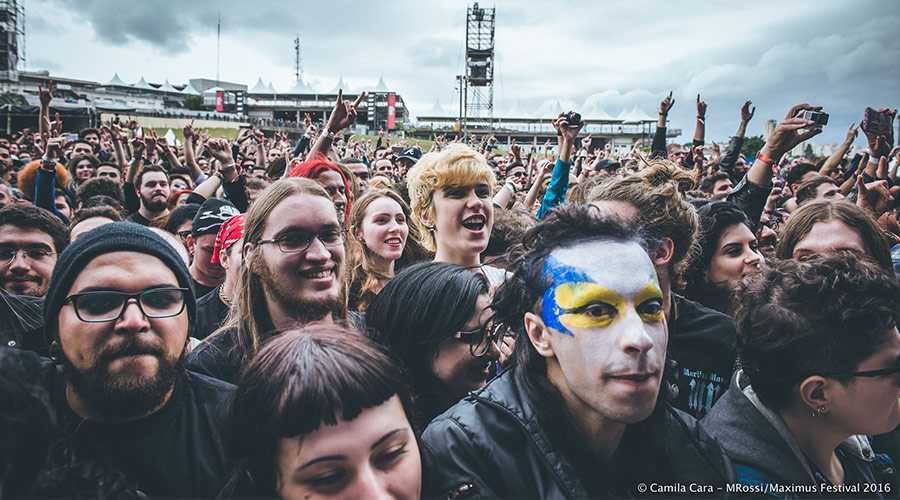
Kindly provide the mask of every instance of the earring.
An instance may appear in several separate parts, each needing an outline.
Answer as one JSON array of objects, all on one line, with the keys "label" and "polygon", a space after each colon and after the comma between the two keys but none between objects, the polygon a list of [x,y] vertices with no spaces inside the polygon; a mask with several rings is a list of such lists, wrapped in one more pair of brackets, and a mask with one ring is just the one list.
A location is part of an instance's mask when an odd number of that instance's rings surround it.
[{"label": "earring", "polygon": [[816,418],[821,414],[822,414],[826,412],[826,407],[824,406],[818,406],[820,407],[814,409],[812,413],[812,418]]}]

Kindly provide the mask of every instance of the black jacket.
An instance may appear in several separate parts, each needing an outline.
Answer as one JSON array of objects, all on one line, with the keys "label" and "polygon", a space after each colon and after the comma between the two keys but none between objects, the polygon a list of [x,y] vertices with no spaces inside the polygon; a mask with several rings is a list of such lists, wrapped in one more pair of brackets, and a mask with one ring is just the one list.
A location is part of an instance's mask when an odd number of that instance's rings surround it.
[{"label": "black jacket", "polygon": [[[592,498],[578,470],[593,469],[593,465],[576,463],[552,444],[518,378],[517,371],[515,366],[499,375],[483,388],[473,393],[433,421],[423,434],[424,498]],[[719,445],[700,429],[695,420],[668,406],[665,416],[666,433],[670,440],[670,447],[655,454],[660,459],[657,464],[667,477],[677,477],[685,486],[692,482],[712,486],[715,493],[706,497],[724,497],[725,485],[733,476],[730,463]],[[609,489],[628,492],[627,496],[660,498],[659,492],[641,491],[640,485],[609,484]],[[665,497],[703,497],[699,492],[666,492]],[[649,488],[652,483],[671,484],[670,480],[648,476],[646,484]],[[604,474],[598,467],[597,474]]]},{"label": "black jacket", "polygon": [[[820,488],[822,480],[816,476],[787,426],[778,414],[764,405],[750,388],[748,379],[740,370],[733,375],[730,388],[702,421],[701,427],[721,442],[734,464],[741,489],[735,492],[737,498],[828,498],[837,496],[824,494]],[[838,447],[844,456],[845,484],[856,483],[851,477],[871,485],[895,483],[897,478],[889,459],[874,453],[868,440],[861,436],[853,436]],[[859,491],[864,498],[897,498],[896,485],[889,492]],[[792,487],[793,491],[779,491],[771,486]],[[847,494],[842,497],[859,496]]]}]

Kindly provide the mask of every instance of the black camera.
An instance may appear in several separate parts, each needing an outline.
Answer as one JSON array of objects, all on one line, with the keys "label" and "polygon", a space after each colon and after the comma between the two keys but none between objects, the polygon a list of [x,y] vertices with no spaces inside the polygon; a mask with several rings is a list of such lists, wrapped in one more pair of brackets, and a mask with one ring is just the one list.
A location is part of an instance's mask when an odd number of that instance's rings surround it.
[{"label": "black camera", "polygon": [[820,126],[827,125],[829,116],[827,113],[817,111],[809,110],[802,110],[795,116],[797,117],[813,121],[815,125]]},{"label": "black camera", "polygon": [[572,111],[563,115],[563,118],[568,122],[569,126],[576,126],[582,123],[582,116],[577,112]]}]

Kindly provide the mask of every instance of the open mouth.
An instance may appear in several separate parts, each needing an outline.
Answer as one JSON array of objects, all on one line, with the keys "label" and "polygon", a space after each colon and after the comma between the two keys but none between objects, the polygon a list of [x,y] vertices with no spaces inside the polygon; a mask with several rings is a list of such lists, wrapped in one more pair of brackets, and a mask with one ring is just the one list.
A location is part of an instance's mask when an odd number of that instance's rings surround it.
[{"label": "open mouth", "polygon": [[397,237],[393,237],[395,238],[390,238],[384,241],[387,244],[391,246],[398,246],[402,245],[402,240]]},{"label": "open mouth", "polygon": [[468,217],[461,222],[462,226],[468,230],[473,231],[481,231],[484,227],[486,223],[486,219],[484,215],[476,214]]},{"label": "open mouth", "polygon": [[312,280],[325,280],[329,279],[333,276],[334,272],[334,267],[327,269],[317,268],[301,272],[300,275],[304,278]]},{"label": "open mouth", "polygon": [[658,372],[646,372],[648,373],[643,373],[623,374],[610,376],[609,378],[614,379],[618,381],[623,382],[639,385],[653,379],[657,376]]}]

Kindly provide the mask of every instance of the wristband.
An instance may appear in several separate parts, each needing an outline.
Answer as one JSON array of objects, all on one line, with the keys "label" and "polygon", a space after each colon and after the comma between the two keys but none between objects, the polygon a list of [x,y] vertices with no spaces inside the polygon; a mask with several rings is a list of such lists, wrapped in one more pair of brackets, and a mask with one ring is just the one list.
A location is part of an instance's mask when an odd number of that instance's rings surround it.
[{"label": "wristband", "polygon": [[881,164],[880,163],[881,158],[875,158],[871,156],[870,155],[868,162],[877,165]]},{"label": "wristband", "polygon": [[699,122],[705,125],[705,122],[703,117],[699,117],[698,115],[697,120]]},{"label": "wristband", "polygon": [[324,129],[320,135],[320,137],[325,137],[333,140],[335,137],[335,133],[327,130],[328,129]]},{"label": "wristband", "polygon": [[46,154],[42,157],[42,161],[45,163],[54,163],[54,164],[58,162],[58,159],[56,158],[52,158],[48,157]]},{"label": "wristband", "polygon": [[231,163],[225,164],[220,167],[220,170],[228,170],[236,167],[236,163],[233,161]]},{"label": "wristband", "polygon": [[516,190],[514,186],[512,184],[508,183],[503,187],[510,189],[509,190],[511,193],[511,195],[515,196],[516,192]]},{"label": "wristband", "polygon": [[756,158],[761,161],[771,164],[775,164],[775,161],[765,156],[761,153],[758,153],[757,157]]}]

